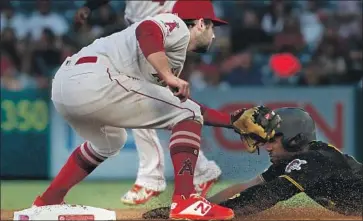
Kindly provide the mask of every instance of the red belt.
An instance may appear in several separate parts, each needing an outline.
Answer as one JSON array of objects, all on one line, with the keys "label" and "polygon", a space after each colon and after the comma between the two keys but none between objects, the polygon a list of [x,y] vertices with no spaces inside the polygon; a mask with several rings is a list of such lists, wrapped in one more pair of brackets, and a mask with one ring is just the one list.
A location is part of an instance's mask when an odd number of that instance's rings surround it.
[{"label": "red belt", "polygon": [[79,58],[75,64],[75,65],[87,63],[96,63],[98,58],[95,56],[85,56],[87,57],[83,57]]}]

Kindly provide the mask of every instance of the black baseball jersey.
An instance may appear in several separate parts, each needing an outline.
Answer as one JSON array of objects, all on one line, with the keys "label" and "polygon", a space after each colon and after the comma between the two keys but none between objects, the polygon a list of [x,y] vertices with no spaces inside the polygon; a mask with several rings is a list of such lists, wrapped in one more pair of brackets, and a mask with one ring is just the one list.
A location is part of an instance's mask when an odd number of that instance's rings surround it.
[{"label": "black baseball jersey", "polygon": [[265,181],[263,184],[252,187],[243,192],[237,197],[224,202],[223,201],[222,205],[235,209],[236,214],[246,215],[264,210],[274,205],[280,201],[286,200],[298,193],[303,192],[325,208],[347,215],[362,215],[362,209],[363,180],[362,175],[363,172],[362,165],[350,156],[342,153],[333,146],[320,142],[312,142],[309,146],[309,150],[297,153],[285,163],[270,166],[261,176]]}]

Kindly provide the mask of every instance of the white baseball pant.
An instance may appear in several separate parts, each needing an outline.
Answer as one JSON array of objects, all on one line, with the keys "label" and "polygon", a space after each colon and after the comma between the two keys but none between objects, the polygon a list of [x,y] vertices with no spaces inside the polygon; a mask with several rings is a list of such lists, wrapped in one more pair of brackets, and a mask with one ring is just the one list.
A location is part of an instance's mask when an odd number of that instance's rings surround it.
[{"label": "white baseball pant", "polygon": [[[141,184],[148,182],[149,189],[160,190],[165,187],[165,183],[163,167],[164,163],[163,151],[155,131],[145,128],[170,128],[177,123],[183,120],[192,118],[198,121],[203,121],[199,106],[194,102],[190,100],[183,103],[168,89],[145,81],[136,80],[114,70],[106,57],[98,56],[98,63],[74,65],[80,57],[74,56],[64,61],[53,80],[52,89],[52,100],[57,110],[80,136],[89,141],[93,149],[101,156],[110,157],[116,155],[123,146],[127,138],[126,128],[139,128],[152,133],[146,134],[136,132],[136,143],[140,157],[140,169],[137,180]],[[195,183],[199,184],[217,177],[220,175],[220,170],[214,162],[210,162],[200,153],[195,174]],[[208,173],[214,167],[219,173]],[[211,174],[217,174],[213,178]]]}]

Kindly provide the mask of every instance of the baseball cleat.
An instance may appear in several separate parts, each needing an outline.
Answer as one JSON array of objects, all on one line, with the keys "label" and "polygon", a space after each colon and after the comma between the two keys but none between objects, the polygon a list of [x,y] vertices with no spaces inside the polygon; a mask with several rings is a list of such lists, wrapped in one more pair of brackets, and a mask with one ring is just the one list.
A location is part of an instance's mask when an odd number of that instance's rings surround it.
[{"label": "baseball cleat", "polygon": [[127,192],[121,199],[121,202],[125,204],[134,205],[144,204],[145,203],[153,197],[159,196],[158,195],[162,192],[151,190],[146,188],[135,184],[132,189]]},{"label": "baseball cleat", "polygon": [[[44,201],[41,197],[42,196],[37,196],[32,205],[32,207],[38,207],[50,205],[51,204],[49,204],[45,202]],[[65,202],[63,201],[60,203],[58,204],[65,204]]]},{"label": "baseball cleat", "polygon": [[184,196],[174,196],[173,201],[170,208],[170,213],[169,217],[173,220],[230,220],[234,218],[234,213],[232,209],[227,208],[211,203],[204,198],[196,194],[191,194],[189,198],[185,198]]},{"label": "baseball cleat", "polygon": [[210,180],[206,182],[196,185],[195,184],[195,188],[196,194],[197,192],[200,196],[205,197],[206,197],[206,196],[208,192],[211,188],[218,180],[217,179],[214,179]]}]

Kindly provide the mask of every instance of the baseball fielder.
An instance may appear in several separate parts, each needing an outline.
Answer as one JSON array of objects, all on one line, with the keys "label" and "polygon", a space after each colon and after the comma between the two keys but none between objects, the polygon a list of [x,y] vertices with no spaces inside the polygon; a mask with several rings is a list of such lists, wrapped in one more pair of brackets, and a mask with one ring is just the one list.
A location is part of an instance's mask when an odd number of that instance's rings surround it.
[{"label": "baseball fielder", "polygon": [[[128,192],[121,197],[121,202],[128,204],[141,204],[145,203],[154,196],[160,195],[159,194],[166,189],[166,181],[164,175],[164,153],[155,129],[134,129],[132,130],[139,157],[139,167],[135,184]],[[161,13],[167,12],[171,12],[176,1],[154,0],[148,1],[126,1],[125,15],[125,19],[129,25],[140,21],[148,16],[154,16]],[[219,166],[213,161],[207,159],[200,149],[195,171],[194,178],[195,189],[200,195],[205,196],[208,191],[217,180],[221,173]],[[109,0],[88,0],[84,7],[80,8],[76,14],[76,23],[83,23],[89,16],[92,11],[109,2]]]},{"label": "baseball fielder", "polygon": [[[269,209],[279,202],[287,200],[297,194],[303,192],[313,200],[327,209],[349,216],[362,216],[363,172],[362,164],[358,162],[352,157],[343,153],[335,147],[321,141],[316,141],[316,132],[315,123],[309,114],[302,109],[298,108],[280,108],[273,111],[281,117],[280,127],[275,130],[275,136],[266,143],[265,147],[269,154],[272,165],[261,174],[247,182],[236,184],[209,198],[210,201],[233,209],[236,214],[236,218],[243,217]],[[163,219],[168,219],[169,208],[163,207],[145,213],[143,217],[149,220],[154,218]]]},{"label": "baseball fielder", "polygon": [[195,193],[193,182],[194,170],[199,153],[202,125],[232,128],[239,134],[251,134],[265,140],[274,134],[270,121],[273,114],[263,106],[235,112],[231,115],[201,105],[190,99],[189,83],[177,77],[184,66],[187,51],[206,52],[210,46],[214,37],[214,26],[227,24],[222,20],[216,18],[211,1],[177,1],[173,9],[173,13],[163,14],[147,18],[130,26],[126,29],[95,41],[64,61],[52,80],[52,100],[56,109],[80,136],[87,140],[75,149],[65,164],[43,194],[35,199],[33,206],[61,204],[69,190],[86,177],[104,161],[108,158],[117,155],[127,139],[126,128],[157,129],[171,129],[169,148],[174,169],[174,190],[169,217],[172,219],[213,220],[228,220],[234,217],[233,210],[210,203],[203,197]]}]

